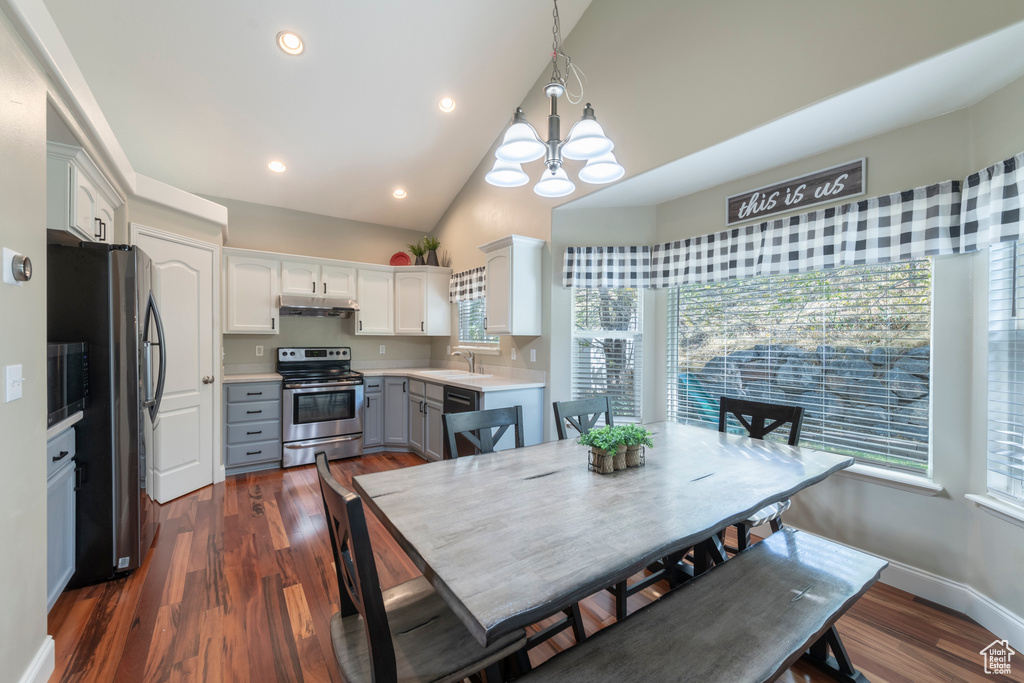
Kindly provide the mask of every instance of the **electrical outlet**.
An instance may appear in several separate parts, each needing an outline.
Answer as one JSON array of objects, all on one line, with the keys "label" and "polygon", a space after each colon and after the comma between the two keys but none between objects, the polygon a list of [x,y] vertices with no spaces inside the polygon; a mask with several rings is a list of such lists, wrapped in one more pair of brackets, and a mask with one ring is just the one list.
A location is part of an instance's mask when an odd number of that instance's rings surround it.
[{"label": "electrical outlet", "polygon": [[264,353],[264,346],[262,345],[256,345],[255,348],[255,356],[258,357],[263,357]]},{"label": "electrical outlet", "polygon": [[386,351],[385,350],[385,345],[383,344],[381,344],[379,350],[379,354],[381,355],[385,355]]},{"label": "electrical outlet", "polygon": [[447,356],[451,356],[451,345],[448,345],[447,348]]},{"label": "electrical outlet", "polygon": [[511,360],[515,361],[517,358],[517,351],[515,347],[511,347]]},{"label": "electrical outlet", "polygon": [[536,362],[536,349],[530,349],[530,362]]},{"label": "electrical outlet", "polygon": [[22,398],[23,372],[23,366],[19,364],[15,365],[6,366],[5,371],[6,402],[17,400]]}]

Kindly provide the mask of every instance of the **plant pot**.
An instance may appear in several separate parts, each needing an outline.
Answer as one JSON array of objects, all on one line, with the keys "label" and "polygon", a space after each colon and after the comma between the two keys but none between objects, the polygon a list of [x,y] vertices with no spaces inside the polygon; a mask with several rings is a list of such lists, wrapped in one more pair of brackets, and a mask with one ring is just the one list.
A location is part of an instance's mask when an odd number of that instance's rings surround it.
[{"label": "plant pot", "polygon": [[608,474],[614,472],[614,454],[608,452],[602,449],[592,448],[591,447],[589,457],[590,468],[595,471],[601,474]]},{"label": "plant pot", "polygon": [[425,263],[423,255],[416,255],[414,265],[425,265]]},{"label": "plant pot", "polygon": [[436,250],[431,250],[427,252],[426,261],[426,265],[433,266],[438,266],[439,264],[437,255]]},{"label": "plant pot", "polygon": [[626,447],[623,443],[618,449],[614,455],[613,464],[615,470],[624,470],[627,468],[626,451]]},{"label": "plant pot", "polygon": [[626,467],[638,467],[644,464],[644,453],[642,445],[631,445],[627,447],[625,455]]}]

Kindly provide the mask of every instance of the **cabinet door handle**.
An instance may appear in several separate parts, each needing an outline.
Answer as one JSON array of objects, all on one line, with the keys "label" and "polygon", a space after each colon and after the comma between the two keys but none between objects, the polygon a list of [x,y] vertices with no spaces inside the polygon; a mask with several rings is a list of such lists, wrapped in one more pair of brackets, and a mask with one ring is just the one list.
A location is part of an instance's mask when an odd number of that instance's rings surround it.
[{"label": "cabinet door handle", "polygon": [[403,393],[405,393],[407,389],[406,390],[407,381],[403,381]]},{"label": "cabinet door handle", "polygon": [[251,431],[247,432],[247,435],[258,435],[263,433],[263,430],[259,430],[257,431]]},{"label": "cabinet door handle", "polygon": [[96,231],[94,235],[96,239],[102,239],[102,221],[98,218],[93,218],[96,225]]},{"label": "cabinet door handle", "polygon": [[367,395],[364,399],[365,407],[368,408],[369,406],[369,398]]},{"label": "cabinet door handle", "polygon": [[60,451],[58,456],[50,458],[54,462],[55,462],[59,461],[66,457],[68,454],[69,456],[69,451]]},{"label": "cabinet door handle", "polygon": [[421,321],[421,332],[424,331],[425,331],[424,326],[424,322]]},{"label": "cabinet door handle", "polygon": [[263,450],[259,450],[257,451],[248,452],[245,454],[250,455],[254,455],[261,454]]},{"label": "cabinet door handle", "polygon": [[263,392],[247,392],[246,396],[262,396]]},{"label": "cabinet door handle", "polygon": [[107,227],[106,223],[101,221],[101,228],[102,234],[101,241],[107,241],[107,234],[106,229]]},{"label": "cabinet door handle", "polygon": [[272,330],[276,329],[275,326],[275,319],[276,318],[272,317]]},{"label": "cabinet door handle", "polygon": [[485,317],[483,323],[484,323],[483,325],[485,329],[488,327],[487,322],[487,317]]},{"label": "cabinet door handle", "polygon": [[259,414],[263,412],[262,410],[251,410],[246,412],[248,413],[246,414]]},{"label": "cabinet door handle", "polygon": [[313,282],[312,285],[312,293],[315,294],[316,294],[317,287],[315,282]]},{"label": "cabinet door handle", "polygon": [[327,292],[326,282],[324,282],[323,285],[323,293],[326,294]]},{"label": "cabinet door handle", "polygon": [[361,320],[359,322],[359,329],[361,332],[363,328],[363,324]]}]

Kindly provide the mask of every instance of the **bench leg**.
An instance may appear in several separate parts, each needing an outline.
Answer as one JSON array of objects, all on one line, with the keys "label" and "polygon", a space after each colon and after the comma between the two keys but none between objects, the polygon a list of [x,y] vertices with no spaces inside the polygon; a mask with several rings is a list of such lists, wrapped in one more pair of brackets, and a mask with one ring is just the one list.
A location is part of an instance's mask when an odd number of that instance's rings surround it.
[{"label": "bench leg", "polygon": [[[855,669],[843,645],[835,626],[833,625],[801,656],[801,660],[810,664],[832,679],[846,683],[869,683],[868,679],[860,672]],[[831,649],[832,656],[828,656]]]},{"label": "bench leg", "polygon": [[571,607],[566,612],[567,617],[572,618],[572,628],[576,643],[579,643],[586,639],[586,635],[583,623],[581,611],[578,603],[573,603]]}]

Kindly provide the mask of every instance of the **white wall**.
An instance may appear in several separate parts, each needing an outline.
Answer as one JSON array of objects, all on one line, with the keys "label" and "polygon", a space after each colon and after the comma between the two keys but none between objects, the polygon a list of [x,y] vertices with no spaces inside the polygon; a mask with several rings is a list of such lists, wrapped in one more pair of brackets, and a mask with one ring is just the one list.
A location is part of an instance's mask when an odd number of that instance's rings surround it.
[{"label": "white wall", "polygon": [[32,280],[20,288],[0,283],[0,367],[21,363],[25,380],[22,400],[0,403],[0,471],[4,472],[0,492],[0,573],[0,660],[5,680],[17,680],[33,661],[46,639],[46,382],[46,313],[45,184],[47,86],[45,78],[30,56],[5,15],[0,14],[0,187],[0,201],[4,217],[0,224],[0,244],[31,257],[35,270]]}]

